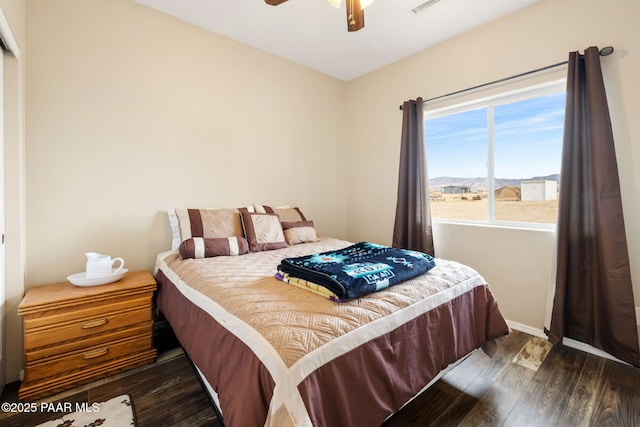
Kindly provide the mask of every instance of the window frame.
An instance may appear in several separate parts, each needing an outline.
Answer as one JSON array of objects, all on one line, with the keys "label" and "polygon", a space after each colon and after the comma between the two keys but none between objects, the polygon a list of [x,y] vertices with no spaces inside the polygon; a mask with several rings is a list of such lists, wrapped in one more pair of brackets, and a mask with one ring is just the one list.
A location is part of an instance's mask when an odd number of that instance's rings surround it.
[{"label": "window frame", "polygon": [[[504,228],[538,229],[543,230],[556,230],[557,220],[553,223],[544,223],[507,221],[494,219],[495,188],[494,159],[493,107],[521,101],[537,97],[566,92],[566,77],[542,83],[505,91],[491,95],[473,99],[438,108],[425,103],[423,114],[424,127],[427,127],[427,120],[481,108],[487,108],[487,156],[486,161],[487,195],[488,201],[487,220],[471,220],[440,218],[432,218],[433,223],[463,224],[465,225],[490,226]],[[425,136],[427,159],[429,155],[428,143]],[[562,171],[559,171],[561,177]]]}]

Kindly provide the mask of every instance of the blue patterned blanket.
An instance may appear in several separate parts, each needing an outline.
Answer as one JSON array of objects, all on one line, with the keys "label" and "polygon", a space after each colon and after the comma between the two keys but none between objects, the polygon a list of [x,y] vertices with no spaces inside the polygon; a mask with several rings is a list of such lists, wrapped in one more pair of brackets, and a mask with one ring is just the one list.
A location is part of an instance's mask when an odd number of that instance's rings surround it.
[{"label": "blue patterned blanket", "polygon": [[393,248],[366,242],[360,242],[342,249],[305,256],[283,259],[277,269],[293,277],[305,280],[323,286],[333,292],[341,301],[356,298],[380,290],[425,273],[435,266],[435,261],[433,257],[424,253],[410,250]]}]

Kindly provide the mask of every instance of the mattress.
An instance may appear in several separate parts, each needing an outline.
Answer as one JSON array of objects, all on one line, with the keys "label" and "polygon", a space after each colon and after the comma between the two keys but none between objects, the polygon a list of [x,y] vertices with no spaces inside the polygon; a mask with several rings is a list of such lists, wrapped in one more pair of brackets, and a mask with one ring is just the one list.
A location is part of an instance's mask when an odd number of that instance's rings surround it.
[{"label": "mattress", "polygon": [[436,266],[426,274],[355,300],[337,303],[278,280],[273,276],[282,258],[307,255],[345,247],[352,243],[323,236],[318,242],[299,244],[282,249],[232,256],[201,259],[182,259],[177,251],[158,255],[155,274],[158,281],[157,305],[164,314],[184,348],[218,396],[226,426],[329,426],[344,425],[377,426],[399,409],[444,368],[474,350],[508,333],[508,327],[485,280],[472,268],[453,261],[436,259]]}]

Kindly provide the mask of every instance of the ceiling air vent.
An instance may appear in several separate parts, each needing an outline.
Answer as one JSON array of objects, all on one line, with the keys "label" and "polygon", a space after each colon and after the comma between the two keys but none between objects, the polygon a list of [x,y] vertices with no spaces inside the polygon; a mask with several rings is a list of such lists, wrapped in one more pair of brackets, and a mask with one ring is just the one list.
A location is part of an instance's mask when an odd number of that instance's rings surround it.
[{"label": "ceiling air vent", "polygon": [[422,13],[426,11],[429,8],[441,2],[443,0],[429,0],[412,9],[412,12],[417,15]]}]

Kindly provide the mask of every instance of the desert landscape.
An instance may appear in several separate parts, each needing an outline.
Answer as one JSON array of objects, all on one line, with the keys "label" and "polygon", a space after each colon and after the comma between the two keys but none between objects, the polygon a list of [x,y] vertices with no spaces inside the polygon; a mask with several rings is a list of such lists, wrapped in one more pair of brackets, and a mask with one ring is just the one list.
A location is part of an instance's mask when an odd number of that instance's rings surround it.
[{"label": "desert landscape", "polygon": [[[519,222],[529,222],[551,224],[556,222],[558,206],[558,200],[536,201],[521,201],[520,187],[506,186],[495,191],[494,214],[494,220],[498,221]],[[488,199],[486,191],[480,191],[462,194],[444,194],[439,191],[430,191],[431,213],[433,218],[475,221],[487,221],[488,209]]]}]

